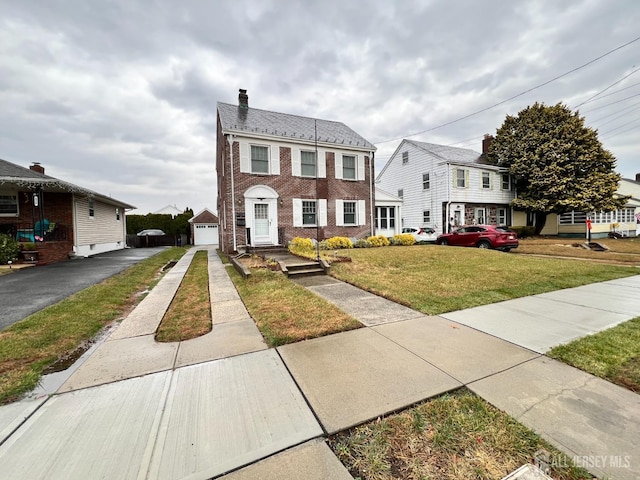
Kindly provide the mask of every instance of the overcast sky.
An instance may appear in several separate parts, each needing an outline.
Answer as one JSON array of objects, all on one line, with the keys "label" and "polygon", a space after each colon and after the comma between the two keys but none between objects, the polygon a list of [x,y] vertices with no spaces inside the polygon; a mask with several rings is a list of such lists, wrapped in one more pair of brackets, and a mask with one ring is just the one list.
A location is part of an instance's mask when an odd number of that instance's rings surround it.
[{"label": "overcast sky", "polygon": [[640,2],[636,0],[516,1],[509,0],[355,1],[138,0],[0,0],[0,158],[26,167],[40,161],[46,173],[137,206],[135,213],[150,213],[170,204],[179,208],[216,209],[216,102],[237,103],[238,88],[247,88],[251,107],[344,122],[377,146],[376,171],[380,171],[397,146],[401,137],[480,150],[483,133],[495,133],[507,114],[515,115],[533,102],[564,103],[573,108],[610,86],[598,98],[578,108],[591,126],[598,129],[602,143],[617,157],[617,171],[631,179],[640,171],[640,71],[640,41],[636,41],[568,75],[489,110],[441,128],[431,129],[494,105],[581,66],[639,37]]}]

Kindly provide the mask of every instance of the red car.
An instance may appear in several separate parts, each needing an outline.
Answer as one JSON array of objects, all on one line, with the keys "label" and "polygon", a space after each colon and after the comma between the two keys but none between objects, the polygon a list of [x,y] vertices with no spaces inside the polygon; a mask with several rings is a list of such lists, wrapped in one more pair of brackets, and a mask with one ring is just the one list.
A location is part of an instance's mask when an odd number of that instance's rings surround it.
[{"label": "red car", "polygon": [[438,236],[436,243],[440,245],[465,246],[483,248],[491,248],[501,250],[507,252],[514,248],[518,248],[518,241],[517,234],[506,227],[491,225],[472,225],[459,228],[451,233],[446,233]]}]

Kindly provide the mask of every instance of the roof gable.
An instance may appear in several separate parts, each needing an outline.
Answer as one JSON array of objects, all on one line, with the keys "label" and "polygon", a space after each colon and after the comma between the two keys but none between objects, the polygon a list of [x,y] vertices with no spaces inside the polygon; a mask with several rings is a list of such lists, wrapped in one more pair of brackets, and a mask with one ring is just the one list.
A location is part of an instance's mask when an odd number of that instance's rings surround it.
[{"label": "roof gable", "polygon": [[375,151],[376,147],[343,123],[263,110],[252,108],[242,108],[238,106],[219,102],[217,106],[221,124],[224,132],[235,132],[247,135],[252,134],[296,141],[314,142],[317,128],[318,142],[348,148],[357,148],[363,150]]},{"label": "roof gable", "polygon": [[136,207],[117,200],[111,197],[103,195],[88,189],[32,170],[4,160],[0,159],[0,186],[3,184],[12,184],[18,187],[31,190],[39,187],[45,191],[61,191],[83,195],[95,198],[105,203],[120,207],[132,209]]},{"label": "roof gable", "polygon": [[199,223],[197,224],[204,223],[212,223],[217,224],[219,220],[217,216],[212,212],[206,208],[200,212],[189,220],[189,222],[194,224]]}]

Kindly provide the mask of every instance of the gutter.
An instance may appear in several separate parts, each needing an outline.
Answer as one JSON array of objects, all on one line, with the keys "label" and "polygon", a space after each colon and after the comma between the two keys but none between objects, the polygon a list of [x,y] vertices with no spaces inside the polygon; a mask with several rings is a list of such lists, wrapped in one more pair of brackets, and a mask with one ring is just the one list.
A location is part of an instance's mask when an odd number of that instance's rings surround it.
[{"label": "gutter", "polygon": [[237,252],[236,228],[236,224],[235,220],[236,218],[235,203],[236,205],[235,198],[234,169],[233,152],[233,135],[228,133],[227,138],[230,148],[230,176],[231,182],[232,220],[233,249],[234,252]]},{"label": "gutter", "polygon": [[446,208],[445,223],[443,226],[443,233],[448,233],[450,223],[451,213],[450,215],[451,195],[451,183],[452,179],[450,177],[450,163],[446,161],[447,181],[447,201]]},{"label": "gutter", "polygon": [[374,211],[375,207],[373,198],[374,196],[373,187],[374,189],[373,174],[373,168],[375,152],[374,154],[373,150],[370,154],[369,170],[370,178],[370,235],[373,236],[375,235],[374,215]]}]

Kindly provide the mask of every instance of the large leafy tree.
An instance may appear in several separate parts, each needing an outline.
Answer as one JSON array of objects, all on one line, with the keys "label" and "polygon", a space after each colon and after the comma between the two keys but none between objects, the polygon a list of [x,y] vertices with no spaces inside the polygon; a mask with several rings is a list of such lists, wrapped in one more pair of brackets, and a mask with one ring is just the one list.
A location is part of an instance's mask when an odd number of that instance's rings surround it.
[{"label": "large leafy tree", "polygon": [[490,162],[507,168],[515,180],[517,198],[511,202],[513,207],[530,213],[535,220],[536,234],[541,231],[550,212],[559,214],[572,211],[613,211],[624,205],[626,199],[615,195],[621,176],[614,170],[616,163],[615,157],[603,147],[594,129],[585,126],[584,118],[573,112],[566,106],[560,103],[553,106],[536,103],[519,112],[517,116],[507,116],[490,147],[487,157]]}]

